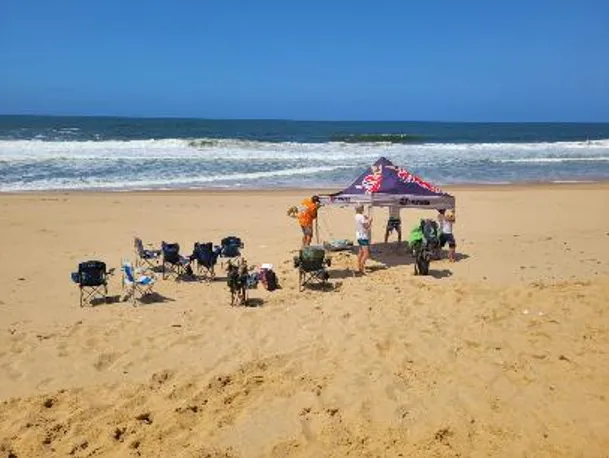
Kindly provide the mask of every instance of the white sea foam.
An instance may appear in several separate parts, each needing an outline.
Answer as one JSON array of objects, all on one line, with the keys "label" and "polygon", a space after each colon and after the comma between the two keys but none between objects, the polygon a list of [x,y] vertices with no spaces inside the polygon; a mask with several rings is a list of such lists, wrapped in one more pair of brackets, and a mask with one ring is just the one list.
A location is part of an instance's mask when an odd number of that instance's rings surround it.
[{"label": "white sea foam", "polygon": [[[609,139],[586,142],[522,143],[433,143],[411,144],[328,142],[330,143],[264,142],[230,139],[158,139],[126,141],[78,141],[0,140],[0,191],[60,189],[122,189],[172,187],[238,185],[272,185],[293,178],[290,185],[339,185],[356,176],[362,169],[380,156],[387,157],[399,165],[407,167],[441,184],[459,182],[490,182],[528,180],[596,179],[609,177]],[[578,171],[572,175],[570,167]]]},{"label": "white sea foam", "polygon": [[[609,157],[609,140],[600,140],[588,142],[522,143],[480,143],[370,144],[357,144],[337,142],[322,143],[272,142],[259,142],[243,140],[210,140],[164,139],[160,140],[106,141],[54,141],[32,140],[0,140],[0,160],[6,161],[62,159],[89,159],[93,160],[108,159],[143,160],[184,159],[209,160],[225,159],[236,160],[285,160],[304,159],[338,162],[356,159],[375,158],[381,155],[392,156],[406,161],[445,160],[470,160],[474,159],[507,160],[561,157],[592,157]],[[193,146],[193,142],[205,142],[203,146]]]},{"label": "white sea foam", "polygon": [[192,176],[171,176],[159,178],[124,180],[120,175],[113,179],[100,179],[96,178],[77,180],[69,180],[58,178],[41,180],[34,182],[17,182],[5,185],[0,183],[0,192],[33,191],[47,190],[112,189],[144,189],[151,188],[155,189],[185,187],[197,188],[196,184],[203,185],[219,182],[220,187],[222,182],[250,181],[268,178],[285,177],[316,174],[324,172],[329,172],[346,168],[342,166],[324,166],[322,167],[315,167],[275,170],[263,172],[241,173],[232,173],[212,175]]}]

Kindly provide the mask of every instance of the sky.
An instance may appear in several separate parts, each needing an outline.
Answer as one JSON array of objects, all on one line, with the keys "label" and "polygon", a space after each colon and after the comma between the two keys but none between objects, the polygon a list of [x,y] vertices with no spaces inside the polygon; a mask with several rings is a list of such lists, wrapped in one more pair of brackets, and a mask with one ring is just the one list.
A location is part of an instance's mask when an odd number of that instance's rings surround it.
[{"label": "sky", "polygon": [[159,117],[258,118],[328,120],[553,121],[609,121],[609,0],[578,0],[442,1],[284,0],[146,0],[0,0],[0,114],[106,115]]}]

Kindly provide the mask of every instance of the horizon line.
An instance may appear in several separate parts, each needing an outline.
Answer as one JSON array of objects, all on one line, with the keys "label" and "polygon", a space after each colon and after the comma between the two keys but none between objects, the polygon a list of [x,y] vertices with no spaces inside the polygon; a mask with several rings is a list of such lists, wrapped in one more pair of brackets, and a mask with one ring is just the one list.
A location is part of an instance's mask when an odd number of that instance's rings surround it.
[{"label": "horizon line", "polygon": [[362,123],[427,123],[450,124],[609,124],[609,120],[605,121],[480,121],[462,120],[458,121],[440,120],[401,120],[397,119],[377,120],[353,119],[305,119],[264,117],[256,118],[223,118],[203,117],[181,116],[145,116],[123,115],[112,115],[104,114],[100,115],[84,114],[43,114],[21,113],[0,113],[0,117],[38,117],[61,118],[93,118],[126,119],[163,120],[182,120],[205,121],[229,121],[233,122],[254,121],[261,121],[317,123],[345,123],[349,122]]}]

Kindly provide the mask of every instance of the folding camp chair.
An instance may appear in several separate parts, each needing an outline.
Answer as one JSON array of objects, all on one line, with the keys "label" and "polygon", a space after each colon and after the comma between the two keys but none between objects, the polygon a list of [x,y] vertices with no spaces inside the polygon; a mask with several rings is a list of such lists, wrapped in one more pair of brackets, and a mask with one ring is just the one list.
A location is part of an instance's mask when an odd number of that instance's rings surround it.
[{"label": "folding camp chair", "polygon": [[196,261],[197,265],[197,270],[199,274],[203,274],[204,279],[209,281],[215,279],[215,266],[222,247],[214,247],[212,242],[208,242],[206,243],[195,243],[194,246],[193,253],[191,256],[191,261]]},{"label": "folding camp chair", "polygon": [[82,307],[85,300],[90,302],[97,297],[106,299],[108,294],[107,291],[107,278],[108,274],[105,262],[92,260],[80,263],[78,267],[78,271],[71,274],[72,281],[78,285],[80,290],[80,306]]},{"label": "folding camp chair", "polygon": [[178,243],[170,243],[162,242],[162,278],[165,279],[173,275],[178,278],[186,273],[191,274],[192,272],[190,268],[190,259],[182,256],[179,253],[180,247]]},{"label": "folding camp chair", "polygon": [[156,279],[152,274],[144,275],[142,274],[142,270],[138,268],[134,269],[130,261],[128,260],[122,260],[122,268],[123,274],[122,283],[123,291],[127,290],[127,291],[131,296],[134,306],[139,294],[139,299],[154,292],[153,289]]},{"label": "folding camp chair", "polygon": [[298,256],[294,258],[294,266],[299,269],[299,291],[303,291],[304,287],[308,284],[316,283],[321,284],[325,284],[329,278],[329,274],[326,269],[326,265],[328,268],[331,264],[330,258],[326,258],[324,248],[320,246],[307,246],[300,251]]},{"label": "folding camp chair", "polygon": [[134,248],[136,256],[136,266],[141,265],[145,265],[152,269],[158,265],[158,262],[161,257],[161,250],[147,249],[144,248],[144,245],[141,239],[135,236],[134,241]]},{"label": "folding camp chair", "polygon": [[221,239],[221,244],[220,257],[229,259],[236,258],[241,256],[241,252],[240,250],[244,248],[244,244],[240,238],[235,236],[229,236]]}]

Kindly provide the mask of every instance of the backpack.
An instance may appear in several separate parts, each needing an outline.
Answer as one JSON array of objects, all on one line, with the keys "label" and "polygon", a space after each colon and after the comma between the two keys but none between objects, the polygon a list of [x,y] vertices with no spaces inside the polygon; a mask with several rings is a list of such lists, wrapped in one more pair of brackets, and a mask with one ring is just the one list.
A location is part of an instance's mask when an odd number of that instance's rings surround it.
[{"label": "backpack", "polygon": [[439,231],[437,222],[433,220],[427,219],[421,221],[421,229],[424,239],[426,243],[431,245],[435,244],[439,242]]},{"label": "backpack", "polygon": [[278,280],[276,275],[274,271],[270,269],[269,270],[265,270],[264,275],[264,284],[266,285],[266,289],[269,291],[273,291],[277,289],[278,287]]}]

